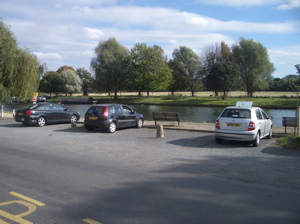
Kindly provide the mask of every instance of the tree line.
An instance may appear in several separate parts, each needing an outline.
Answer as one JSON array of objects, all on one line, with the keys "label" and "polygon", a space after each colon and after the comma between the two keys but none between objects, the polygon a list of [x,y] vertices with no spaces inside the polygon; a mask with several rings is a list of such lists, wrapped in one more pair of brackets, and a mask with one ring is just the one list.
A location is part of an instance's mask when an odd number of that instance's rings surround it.
[{"label": "tree line", "polygon": [[[109,38],[108,40],[99,42],[95,49],[95,56],[91,61],[91,68],[95,75],[93,76],[87,71],[81,68],[77,72],[81,79],[84,95],[91,91],[96,91],[112,93],[116,98],[119,92],[124,91],[147,92],[147,97],[151,91],[170,91],[173,93],[177,91],[191,91],[193,97],[195,91],[207,90],[214,91],[217,96],[220,92],[225,99],[229,91],[244,90],[250,97],[256,91],[269,89],[272,86],[274,67],[270,61],[266,48],[261,44],[252,40],[241,38],[239,42],[231,47],[223,42],[208,46],[199,57],[193,50],[185,46],[180,47],[175,49],[172,54],[173,58],[169,60],[160,46],[155,45],[149,46],[145,43],[136,43],[130,50],[122,45],[114,38]],[[47,92],[52,92],[73,93],[75,91],[62,91],[55,82],[51,88],[46,88],[45,83],[49,83],[59,72],[47,72],[41,81],[40,91]]]},{"label": "tree line", "polygon": [[189,91],[193,94],[198,91],[214,91],[217,97],[220,93],[225,100],[229,91],[246,91],[250,97],[256,91],[266,90],[277,91],[298,91],[297,87],[300,83],[298,75],[289,75],[282,79],[271,77],[275,70],[274,66],[270,61],[267,50],[262,44],[251,39],[242,38],[235,44],[230,47],[224,42],[212,44],[206,47],[198,56],[190,47],[182,46],[173,50],[172,59],[168,59],[161,47],[157,45],[149,46],[145,43],[136,43],[131,49],[127,49],[114,38],[99,42],[95,49],[95,54],[90,63],[91,72],[83,68],[76,69],[67,65],[63,66],[56,71],[45,72],[47,65],[41,65],[34,54],[30,54],[28,49],[22,49],[18,47],[14,35],[4,23],[0,20],[0,99],[10,96],[16,96],[21,99],[30,99],[33,92],[38,91],[53,94],[63,93],[67,95],[82,91],[85,96],[92,92],[106,92],[118,98],[118,93],[124,91],[147,92],[147,97],[151,91],[169,91],[173,93],[180,91]]}]

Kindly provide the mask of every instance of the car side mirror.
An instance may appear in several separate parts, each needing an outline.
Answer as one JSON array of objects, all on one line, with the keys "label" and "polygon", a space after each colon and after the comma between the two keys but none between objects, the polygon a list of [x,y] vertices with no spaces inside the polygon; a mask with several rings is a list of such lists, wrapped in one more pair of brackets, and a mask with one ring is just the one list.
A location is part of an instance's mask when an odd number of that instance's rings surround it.
[{"label": "car side mirror", "polygon": [[69,108],[64,108],[64,111],[67,111],[68,109]]}]

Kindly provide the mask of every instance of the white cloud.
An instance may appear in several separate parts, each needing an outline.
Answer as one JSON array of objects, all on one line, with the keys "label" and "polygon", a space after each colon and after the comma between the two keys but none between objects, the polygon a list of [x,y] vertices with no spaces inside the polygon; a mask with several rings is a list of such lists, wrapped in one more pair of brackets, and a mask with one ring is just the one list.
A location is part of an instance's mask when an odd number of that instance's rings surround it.
[{"label": "white cloud", "polygon": [[86,33],[85,35],[89,38],[92,39],[98,39],[98,40],[102,38],[104,35],[103,31],[99,29],[93,28],[85,27],[83,28]]},{"label": "white cloud", "polygon": [[37,52],[33,52],[33,54],[37,55],[38,58],[43,61],[52,60],[59,61],[63,59],[63,57],[58,53],[47,53]]},{"label": "white cloud", "polygon": [[274,4],[278,4],[282,2],[284,2],[284,0],[199,0],[199,2],[212,5],[219,5],[235,7],[241,7],[254,6],[269,5]]},{"label": "white cloud", "polygon": [[210,5],[228,6],[231,7],[249,7],[258,6],[271,5],[275,6],[276,4],[278,10],[288,10],[300,7],[300,0],[247,0],[249,1],[243,0],[212,0],[199,0],[199,2]]},{"label": "white cloud", "polygon": [[300,6],[300,0],[288,0],[286,1],[285,2],[285,3],[278,6],[277,9],[282,10],[288,10],[296,8],[299,8]]},{"label": "white cloud", "polygon": [[274,63],[277,70],[274,75],[274,76],[279,77],[284,77],[290,74],[296,74],[296,69],[293,65],[299,64],[300,52],[300,45],[298,44],[299,45],[288,46],[280,48],[276,48],[268,49],[268,51],[270,56],[270,60]]}]

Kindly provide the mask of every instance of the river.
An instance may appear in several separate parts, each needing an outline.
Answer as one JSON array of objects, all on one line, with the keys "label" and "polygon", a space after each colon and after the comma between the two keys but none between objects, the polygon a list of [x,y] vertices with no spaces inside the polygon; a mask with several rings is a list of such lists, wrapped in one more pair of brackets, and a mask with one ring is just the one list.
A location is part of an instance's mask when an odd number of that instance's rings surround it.
[{"label": "river", "polygon": [[[217,118],[224,108],[220,107],[210,107],[188,106],[173,106],[151,105],[129,105],[136,111],[143,114],[145,120],[153,120],[152,116],[152,112],[178,112],[183,121],[189,122],[204,123],[214,123],[216,118]],[[272,119],[274,126],[282,126],[282,117],[295,117],[296,110],[290,109],[265,109],[265,111]],[[65,106],[72,110],[78,111],[81,115],[83,117],[86,111],[91,105],[81,104],[69,104]],[[5,105],[4,108],[5,111],[12,111],[14,105]],[[15,109],[23,108],[27,105],[23,104],[16,104]]]}]

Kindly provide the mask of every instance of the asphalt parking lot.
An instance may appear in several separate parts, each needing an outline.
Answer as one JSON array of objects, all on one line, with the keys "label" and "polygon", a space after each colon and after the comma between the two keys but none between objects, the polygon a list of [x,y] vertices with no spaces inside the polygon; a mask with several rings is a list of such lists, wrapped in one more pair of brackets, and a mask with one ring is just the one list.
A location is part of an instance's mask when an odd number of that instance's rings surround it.
[{"label": "asphalt parking lot", "polygon": [[[78,124],[76,128],[71,128],[71,124],[48,125],[44,127],[24,127],[21,123],[17,123],[12,119],[1,119],[0,124],[0,132],[1,150],[4,156],[9,151],[23,155],[17,158],[26,164],[26,160],[32,155],[45,161],[49,158],[57,158],[61,161],[71,161],[78,163],[78,167],[89,167],[96,170],[102,164],[107,168],[98,171],[104,173],[101,182],[97,183],[101,189],[109,189],[126,183],[126,188],[118,189],[110,199],[119,202],[108,207],[103,206],[101,213],[95,215],[95,210],[92,203],[84,211],[95,220],[102,220],[101,223],[123,223],[116,220],[128,220],[132,223],[180,223],[184,221],[191,223],[222,223],[217,221],[223,218],[224,223],[238,223],[242,220],[246,223],[256,223],[262,221],[266,223],[297,223],[300,219],[300,151],[282,149],[276,145],[276,138],[261,140],[259,147],[252,147],[245,143],[227,141],[220,145],[215,143],[213,133],[179,130],[164,129],[165,138],[157,138],[155,128],[129,129],[119,130],[112,134],[100,131],[86,131],[82,124]],[[84,181],[84,186],[79,180],[69,188],[75,188],[77,193],[94,187],[93,179],[86,176],[78,178]],[[42,201],[47,201],[47,193],[43,191],[38,193]],[[52,183],[48,182],[46,188],[50,193]],[[69,178],[58,176],[55,181]],[[126,202],[129,207],[119,205]],[[79,174],[74,174],[68,171],[72,177]],[[58,204],[60,197],[55,195]],[[161,210],[162,214],[158,214],[157,208]],[[130,208],[135,207],[137,214]],[[143,216],[145,210],[150,213]],[[120,171],[108,172],[109,169]],[[161,193],[168,193],[168,198]],[[73,192],[67,193],[70,198]],[[18,187],[18,191],[22,191],[22,187]],[[7,162],[0,160],[3,165]],[[6,188],[12,187],[7,183]],[[40,187],[35,191],[42,191]],[[111,216],[114,210],[115,217]],[[2,178],[6,178],[2,172]],[[144,205],[146,200],[148,204]],[[73,206],[69,204],[64,206]]]}]

